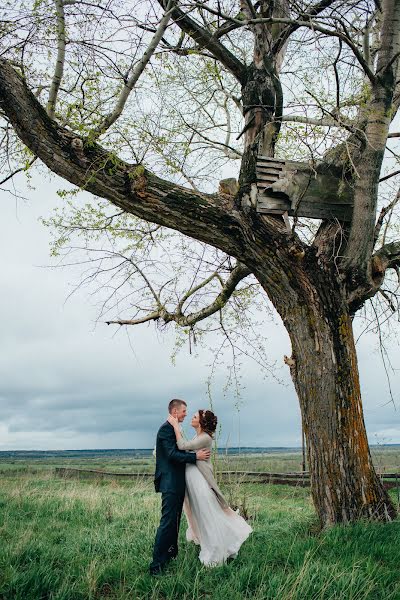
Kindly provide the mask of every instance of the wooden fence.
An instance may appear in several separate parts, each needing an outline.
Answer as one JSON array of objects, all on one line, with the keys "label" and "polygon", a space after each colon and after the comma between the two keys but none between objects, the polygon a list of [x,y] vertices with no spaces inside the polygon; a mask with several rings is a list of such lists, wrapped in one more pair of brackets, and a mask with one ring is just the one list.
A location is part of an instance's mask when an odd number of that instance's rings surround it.
[{"label": "wooden fence", "polygon": [[[237,481],[249,483],[261,483],[276,484],[306,487],[310,485],[309,472],[278,473],[260,472],[238,471],[221,471],[217,473],[218,479],[224,481]],[[125,473],[73,468],[67,467],[55,467],[55,474],[60,477],[67,478],[117,479],[130,479],[153,478],[154,474],[146,472]],[[386,489],[400,487],[400,473],[381,473],[379,475]]]}]

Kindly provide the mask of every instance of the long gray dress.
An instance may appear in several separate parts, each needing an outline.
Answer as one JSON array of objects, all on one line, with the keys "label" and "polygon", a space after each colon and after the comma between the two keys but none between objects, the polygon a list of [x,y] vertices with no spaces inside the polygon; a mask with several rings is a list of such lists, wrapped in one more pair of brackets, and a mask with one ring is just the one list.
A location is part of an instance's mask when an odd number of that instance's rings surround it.
[{"label": "long gray dress", "polygon": [[[253,530],[242,517],[231,509],[222,494],[214,477],[210,460],[204,461],[198,461],[194,464],[187,464],[185,473],[186,479],[186,494],[184,504],[184,511],[189,524],[186,534],[186,539],[200,545],[199,559],[204,565],[213,566],[223,563],[230,557],[235,557],[242,544]],[[204,432],[187,442],[181,438],[176,442],[180,450],[194,451],[204,448],[212,448],[212,438]]]}]

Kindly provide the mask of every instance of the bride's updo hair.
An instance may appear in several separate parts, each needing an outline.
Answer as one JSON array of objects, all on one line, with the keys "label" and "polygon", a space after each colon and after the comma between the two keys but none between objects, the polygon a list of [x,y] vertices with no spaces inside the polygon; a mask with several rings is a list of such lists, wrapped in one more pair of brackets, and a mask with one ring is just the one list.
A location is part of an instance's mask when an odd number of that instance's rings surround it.
[{"label": "bride's updo hair", "polygon": [[218,420],[216,416],[212,411],[200,409],[198,410],[199,416],[199,421],[201,429],[206,433],[212,437],[215,431],[217,426]]}]

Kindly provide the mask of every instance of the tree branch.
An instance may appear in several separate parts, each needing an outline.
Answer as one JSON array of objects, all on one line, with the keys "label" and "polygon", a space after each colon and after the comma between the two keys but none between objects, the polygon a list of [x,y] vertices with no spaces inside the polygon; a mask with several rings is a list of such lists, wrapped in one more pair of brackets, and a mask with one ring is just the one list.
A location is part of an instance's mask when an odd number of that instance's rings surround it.
[{"label": "tree branch", "polygon": [[21,172],[26,171],[32,166],[37,159],[37,157],[34,157],[26,166],[22,167],[16,169],[2,180],[0,182],[0,186],[2,185],[11,179],[17,174]]},{"label": "tree branch", "polygon": [[350,314],[355,314],[364,304],[367,300],[373,298],[380,290],[384,280],[387,269],[394,269],[398,275],[400,266],[400,241],[384,244],[372,257],[370,263],[370,268],[371,276],[368,285],[362,285],[352,290],[348,297],[348,302]]},{"label": "tree branch", "polygon": [[385,12],[381,30],[381,46],[378,55],[376,72],[381,80],[383,85],[389,85],[393,88],[392,92],[394,95],[396,83],[396,75],[398,70],[400,51],[400,37],[399,33],[400,27],[400,8],[397,2],[390,0],[386,0],[384,3]]},{"label": "tree branch", "polygon": [[378,250],[374,255],[375,259],[377,257],[382,260],[382,265],[385,269],[392,268],[400,267],[400,240],[395,242],[387,243]]},{"label": "tree branch", "polygon": [[175,312],[167,311],[164,306],[159,306],[158,309],[139,319],[127,320],[119,320],[107,321],[107,324],[134,325],[153,320],[162,319],[165,323],[174,322],[178,325],[184,327],[192,326],[197,323],[218,312],[224,307],[232,296],[238,284],[242,280],[252,272],[245,265],[238,263],[234,268],[219,293],[211,304],[199,310],[187,315],[182,313],[182,308],[185,301],[198,290],[204,287],[216,277],[218,273],[214,273],[205,280],[187,292],[180,301]]},{"label": "tree branch", "polygon": [[7,116],[23,143],[54,172],[73,184],[98,196],[107,199],[120,208],[145,220],[178,230],[184,234],[219,248],[225,253],[239,258],[243,255],[245,244],[240,213],[236,210],[234,198],[200,193],[159,178],[141,165],[129,164],[90,140],[80,138],[74,133],[60,126],[47,115],[22,78],[6,61],[0,59],[0,108]]},{"label": "tree branch", "polygon": [[307,124],[319,126],[324,127],[342,127],[346,129],[353,126],[350,122],[345,125],[338,120],[331,118],[318,118],[308,117],[300,115],[283,115],[280,120],[283,122],[294,122]]},{"label": "tree branch", "polygon": [[51,85],[47,106],[47,112],[50,117],[54,118],[57,97],[63,74],[65,58],[66,39],[65,34],[65,25],[64,4],[63,0],[55,0],[57,19],[57,39],[58,49],[56,65]]},{"label": "tree branch", "polygon": [[384,0],[382,5],[383,17],[380,32],[380,47],[377,58],[377,69],[380,73],[371,89],[370,106],[374,107],[372,113],[369,107],[362,110],[365,121],[365,138],[367,143],[356,150],[358,156],[354,163],[357,170],[357,177],[353,177],[354,185],[354,205],[352,222],[344,258],[342,262],[343,271],[346,272],[346,283],[347,289],[369,286],[370,272],[369,266],[373,252],[378,190],[378,184],[392,116],[391,112],[396,83],[394,73],[398,67],[390,60],[397,54],[400,43],[399,29],[400,19],[400,3],[389,0]]},{"label": "tree branch", "polygon": [[238,150],[232,146],[226,143],[220,142],[212,139],[206,136],[195,127],[186,121],[184,117],[180,115],[182,120],[187,127],[192,130],[194,134],[195,134],[213,147],[219,147],[226,157],[232,159],[239,159],[242,157],[242,153]]},{"label": "tree branch", "polygon": [[[230,71],[234,75],[242,86],[246,78],[246,66],[238,59],[222,44],[211,33],[201,26],[193,19],[183,12],[180,8],[175,7],[172,11],[172,17],[176,24],[196,42],[202,47],[204,47]],[[165,10],[167,6],[167,0],[157,0]]]},{"label": "tree branch", "polygon": [[372,69],[371,57],[370,46],[370,29],[368,25],[366,25],[363,32],[363,52],[365,60],[369,67]]},{"label": "tree branch", "polygon": [[304,12],[300,13],[299,17],[293,23],[283,30],[277,41],[275,43],[273,49],[273,53],[277,54],[289,38],[297,29],[301,27],[300,22],[305,20],[305,19],[314,17],[321,13],[325,9],[332,5],[336,0],[322,0],[315,5],[309,5]]},{"label": "tree branch", "polygon": [[195,286],[190,288],[182,297],[179,302],[177,306],[177,313],[182,315],[182,310],[184,305],[186,301],[198,291],[203,288],[207,286],[212,280],[219,277],[218,271],[215,271],[207,278]]},{"label": "tree branch", "polygon": [[384,176],[379,179],[379,182],[382,182],[388,179],[400,174],[400,170],[398,170]]},{"label": "tree branch", "polygon": [[189,326],[194,324],[221,310],[225,306],[235,290],[239,282],[251,273],[250,269],[239,262],[232,271],[229,277],[222,288],[221,291],[215,299],[209,306],[191,314],[183,317],[183,321],[180,320],[176,321],[179,325]]},{"label": "tree branch", "polygon": [[171,17],[172,12],[171,8],[173,4],[172,0],[168,0],[167,8],[151,41],[139,62],[137,64],[131,76],[123,88],[120,94],[114,110],[106,117],[90,135],[95,141],[101,135],[118,119],[122,112],[130,94],[153,55],[166,30]]},{"label": "tree branch", "polygon": [[114,320],[106,321],[107,326],[108,325],[112,324],[127,325],[135,325],[144,323],[153,320],[158,320],[160,317],[159,310],[157,310],[141,318],[130,320]]},{"label": "tree branch", "polygon": [[377,241],[383,224],[384,219],[388,213],[392,211],[394,207],[400,200],[400,189],[395,198],[387,206],[382,208],[379,217],[375,226],[374,237],[374,245]]},{"label": "tree branch", "polygon": [[361,51],[348,35],[336,29],[329,29],[315,22],[311,19],[307,20],[278,17],[261,17],[249,19],[239,19],[231,17],[204,4],[196,3],[197,7],[206,10],[212,14],[223,17],[227,21],[231,21],[237,28],[260,24],[285,24],[295,26],[295,30],[301,27],[307,28],[313,31],[317,31],[330,37],[336,37],[342,40],[351,50],[365,73],[373,85],[376,81],[376,77],[365,60]]}]

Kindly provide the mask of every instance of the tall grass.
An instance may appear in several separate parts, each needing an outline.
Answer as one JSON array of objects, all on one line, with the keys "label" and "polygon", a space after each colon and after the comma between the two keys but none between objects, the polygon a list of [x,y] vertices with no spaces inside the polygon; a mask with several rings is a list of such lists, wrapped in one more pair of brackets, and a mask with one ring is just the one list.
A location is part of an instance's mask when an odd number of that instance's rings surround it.
[{"label": "tall grass", "polygon": [[211,569],[203,567],[197,559],[198,549],[184,540],[185,521],[182,522],[179,556],[161,577],[151,578],[148,572],[154,538],[159,519],[160,497],[153,492],[151,482],[143,480],[123,482],[113,480],[105,482],[57,479],[48,471],[21,474],[10,471],[0,477],[0,600],[87,600],[91,599],[170,600],[208,599],[219,600],[312,600],[317,599],[370,600],[400,600],[400,578],[398,570],[400,562],[400,521],[387,525],[362,523],[346,527],[337,527],[325,532],[318,531],[308,489],[247,483],[226,491],[233,503],[245,503],[254,532],[243,546],[236,561]]}]

